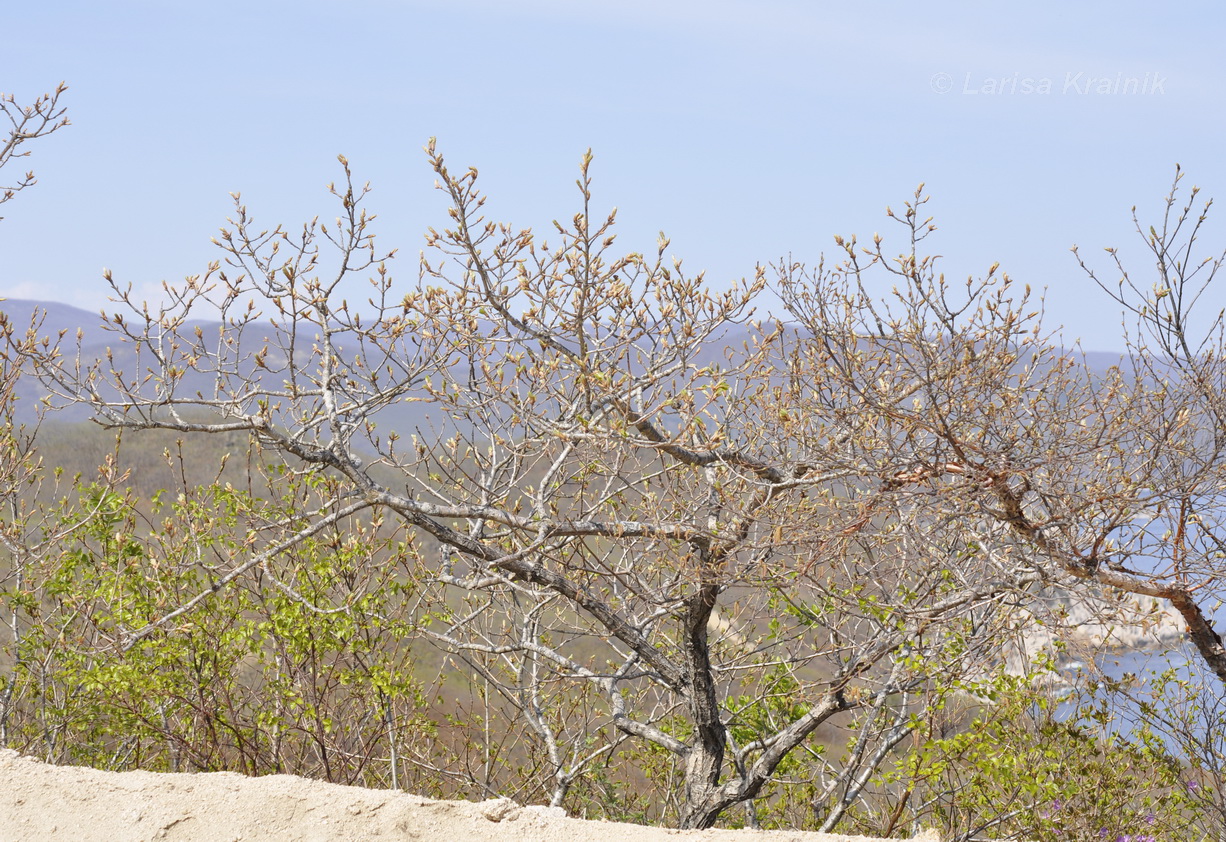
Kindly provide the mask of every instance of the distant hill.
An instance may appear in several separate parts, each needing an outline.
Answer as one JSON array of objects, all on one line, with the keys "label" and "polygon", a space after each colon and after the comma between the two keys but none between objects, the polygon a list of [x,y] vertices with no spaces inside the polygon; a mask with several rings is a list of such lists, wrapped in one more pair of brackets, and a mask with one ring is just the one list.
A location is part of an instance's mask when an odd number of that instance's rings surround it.
[{"label": "distant hill", "polygon": [[[0,307],[18,328],[34,320],[39,334],[52,337],[64,333],[64,351],[75,351],[79,330],[81,357],[89,361],[104,358],[109,347],[118,353],[124,344],[116,333],[103,327],[100,314],[63,303],[10,298],[0,301]],[[378,421],[381,427],[404,432],[429,427],[429,407],[420,403],[400,403],[381,411]],[[38,410],[47,393],[35,378],[26,378],[20,385],[16,421],[29,424],[36,419]],[[692,362],[698,366],[723,362],[727,348],[739,345],[748,338],[747,330],[736,328]],[[1086,352],[1085,361],[1092,372],[1101,373],[1126,361],[1122,354],[1109,352]],[[75,405],[56,410],[53,420],[57,422],[81,422],[93,415],[86,405]],[[185,391],[209,391],[212,380],[206,375],[190,372],[184,382]],[[252,348],[258,348],[264,337],[276,337],[277,329],[269,322],[262,337],[259,330],[248,329],[246,338]],[[201,326],[207,333],[221,328],[218,321],[194,320],[188,324]],[[125,368],[130,374],[135,366]],[[121,365],[123,354],[118,354]]]},{"label": "distant hill", "polygon": [[[83,360],[91,361],[105,358],[109,348],[115,352],[118,366],[129,375],[136,369],[135,365],[124,366],[121,350],[126,345],[122,336],[103,326],[100,314],[62,303],[19,299],[0,300],[0,308],[18,328],[34,323],[39,335],[54,338],[63,332],[64,353],[75,353],[80,330],[80,353]],[[378,414],[379,427],[403,433],[421,428],[428,432],[431,406],[418,402],[404,402],[387,407]],[[15,414],[17,422],[28,424],[35,420],[47,392],[33,377],[24,379],[19,388],[19,401]],[[727,336],[722,344],[713,344],[708,352],[692,360],[698,366],[724,362],[724,352],[730,345],[738,345],[748,337],[747,333],[738,330],[736,334]],[[50,420],[58,422],[79,422],[93,417],[88,406],[80,404],[57,409]],[[278,329],[267,322],[263,331],[256,327],[247,327],[244,338],[247,349],[257,350],[266,338],[277,337]],[[213,380],[207,375],[189,371],[183,382],[183,392],[211,391]],[[219,321],[193,320],[188,326],[200,326],[207,334],[222,327]],[[269,357],[269,366],[275,369],[280,361]],[[273,348],[284,342],[270,341]],[[261,376],[283,377],[265,372]]]},{"label": "distant hill", "polygon": [[[100,313],[88,311],[63,303],[16,299],[0,300],[0,308],[18,328],[33,324],[40,336],[56,337],[63,333],[63,352],[67,355],[79,352],[83,361],[91,362],[105,358],[109,349],[115,353],[117,367],[130,376],[138,370],[134,349],[124,336],[104,326]],[[19,423],[29,424],[35,420],[48,392],[35,378],[29,377],[22,381],[18,389],[19,401],[14,415]],[[387,409],[379,418],[381,424],[395,425],[396,430],[413,429],[426,419],[420,404],[402,404]],[[247,327],[244,337],[246,348],[253,353],[267,340],[272,348],[276,349],[278,329],[270,323]],[[58,408],[48,417],[49,421],[70,423],[88,420],[94,416],[88,405],[77,404]],[[208,395],[215,384],[211,375],[189,371],[182,382],[181,393],[188,394],[200,392]],[[197,325],[208,335],[221,329],[221,321],[197,319],[188,321],[183,332],[187,335]],[[276,369],[285,359],[276,360],[274,351],[267,357],[270,368]],[[262,372],[265,378],[284,376]],[[125,365],[124,358],[130,356],[131,362]]]},{"label": "distant hill", "polygon": [[[63,303],[7,298],[0,302],[0,310],[7,314],[17,332],[28,326],[34,326],[40,336],[48,336],[54,339],[61,331],[65,332],[65,341],[75,347],[75,336],[78,330],[82,331],[82,355],[95,359],[102,358],[109,344],[115,344],[110,334],[102,329],[100,314]],[[28,424],[35,420],[40,403],[47,393],[33,377],[22,379],[18,389],[19,400],[15,412],[17,422]],[[57,412],[57,421],[82,421],[92,416],[87,407],[77,406]]]}]

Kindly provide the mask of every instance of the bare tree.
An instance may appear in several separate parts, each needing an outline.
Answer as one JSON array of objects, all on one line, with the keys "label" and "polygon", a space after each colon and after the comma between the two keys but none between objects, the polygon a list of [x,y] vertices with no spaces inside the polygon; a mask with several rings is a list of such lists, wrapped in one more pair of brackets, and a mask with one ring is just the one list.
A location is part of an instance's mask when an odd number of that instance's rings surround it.
[{"label": "bare tree", "polygon": [[[90,510],[71,512],[46,505],[47,498],[59,498],[60,477],[46,475],[33,445],[38,425],[27,430],[14,422],[14,407],[23,370],[22,357],[0,354],[0,558],[0,603],[4,611],[4,637],[0,639],[0,651],[6,655],[6,671],[0,675],[0,743],[7,743],[17,684],[12,678],[23,666],[22,640],[32,616],[30,596],[41,571],[37,569],[63,540],[81,529],[96,513]],[[59,98],[68,88],[62,82],[53,92],[41,95],[30,106],[17,105],[14,95],[0,93],[0,110],[11,127],[0,142],[0,170],[31,153],[23,144],[48,135],[70,124]],[[13,182],[0,185],[0,206],[37,181],[30,170]],[[7,318],[0,311],[0,333],[12,340],[13,329]]]},{"label": "bare tree", "polygon": [[[60,97],[67,89],[67,84],[61,83],[54,91],[40,96],[29,107],[16,104],[15,95],[0,93],[0,109],[10,126],[5,137],[0,142],[0,170],[15,160],[29,156],[31,150],[22,148],[28,141],[47,136],[70,124],[66,116],[66,108],[60,105]],[[27,171],[15,181],[7,184],[0,184],[0,205],[10,201],[18,193],[36,182],[34,171]]]},{"label": "bare tree", "polygon": [[1079,559],[1089,576],[1124,591],[1150,595],[1169,601],[1184,619],[1191,643],[1216,677],[1226,683],[1226,651],[1212,623],[1210,608],[1224,596],[1220,580],[1226,553],[1226,335],[1223,310],[1214,303],[1215,280],[1226,254],[1201,254],[1199,241],[1213,201],[1196,208],[1198,188],[1193,187],[1185,200],[1179,195],[1183,172],[1178,167],[1159,226],[1144,230],[1133,209],[1134,224],[1154,260],[1153,281],[1147,286],[1133,279],[1115,248],[1107,249],[1118,277],[1114,284],[1105,280],[1078,255],[1079,263],[1091,278],[1136,321],[1126,335],[1132,369],[1127,379],[1133,398],[1125,447],[1108,477],[1117,486],[1114,523]]},{"label": "bare tree", "polygon": [[[132,648],[295,545],[354,516],[379,510],[413,529],[427,586],[423,632],[489,680],[541,746],[549,800],[561,805],[576,782],[627,740],[668,759],[664,793],[682,827],[709,827],[731,806],[753,804],[802,755],[813,809],[828,830],[872,790],[872,773],[944,695],[973,684],[998,658],[1011,613],[1045,584],[1085,582],[1168,598],[1184,612],[1203,583],[1165,583],[1126,564],[1149,545],[1120,539],[1142,507],[1172,499],[1174,478],[1144,445],[1186,446],[1191,420],[1162,414],[1167,397],[1146,379],[1093,375],[1046,337],[1029,293],[996,271],[954,287],[919,249],[932,229],[919,192],[899,218],[907,244],[898,258],[844,239],[838,266],[780,265],[773,274],[790,322],[752,321],[770,272],[718,291],[667,256],[666,238],[649,254],[614,255],[613,215],[593,216],[588,153],[581,164],[579,212],[545,239],[484,218],[475,169],[454,175],[431,144],[429,158],[451,206],[448,227],[430,233],[417,284],[396,283],[346,162],[337,221],[262,231],[242,204],[218,241],[225,258],[173,288],[161,306],[137,303],[112,279],[119,310],[107,318],[118,349],[104,361],[83,360],[35,335],[10,336],[10,349],[36,365],[54,401],[88,402],[104,426],[209,435],[245,432],[294,473],[328,475],[316,505],[251,531],[246,548],[210,585],[146,627],[120,630]],[[893,295],[870,294],[875,272],[893,278]],[[822,750],[840,727],[850,731],[841,752]]]}]

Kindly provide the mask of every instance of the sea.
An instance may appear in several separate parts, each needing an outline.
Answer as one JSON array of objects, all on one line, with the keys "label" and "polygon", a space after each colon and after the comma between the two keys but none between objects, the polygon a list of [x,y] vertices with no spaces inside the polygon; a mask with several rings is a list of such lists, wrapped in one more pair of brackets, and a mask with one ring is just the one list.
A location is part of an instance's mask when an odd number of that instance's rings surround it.
[{"label": "sea", "polygon": [[1057,711],[1058,719],[1091,721],[1086,714],[1086,704],[1096,700],[1104,704],[1111,714],[1106,726],[1110,732],[1134,740],[1139,729],[1146,728],[1172,754],[1184,758],[1211,749],[1218,752],[1226,745],[1226,686],[1211,672],[1191,645],[1184,643],[1168,649],[1118,651],[1097,656],[1093,665],[1073,660],[1060,665],[1059,671],[1066,684],[1065,697]]}]

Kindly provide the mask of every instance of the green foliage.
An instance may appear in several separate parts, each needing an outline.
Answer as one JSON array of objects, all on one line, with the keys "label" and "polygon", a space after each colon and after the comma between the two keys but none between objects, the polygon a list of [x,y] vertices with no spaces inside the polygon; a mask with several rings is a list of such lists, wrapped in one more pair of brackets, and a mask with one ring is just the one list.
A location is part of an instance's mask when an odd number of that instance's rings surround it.
[{"label": "green foliage", "polygon": [[905,756],[886,777],[888,783],[904,786],[913,805],[930,805],[919,821],[938,825],[950,834],[974,834],[974,838],[1027,839],[1039,842],[1074,839],[1186,839],[1191,806],[1181,783],[1181,765],[1156,741],[1142,737],[1130,739],[1111,732],[1109,709],[1093,699],[1079,706],[1057,696],[1045,682],[1055,677],[1050,662],[1031,677],[997,673],[979,704],[966,711],[969,720],[948,735],[934,734]]},{"label": "green foliage", "polygon": [[[817,830],[813,806],[820,796],[820,768],[825,752],[822,744],[813,744],[791,753],[782,760],[774,777],[750,806],[756,823],[764,829],[792,829]],[[726,704],[730,714],[729,734],[736,744],[744,746],[756,740],[767,739],[783,725],[791,722],[803,715],[807,707],[803,688],[791,671],[782,663],[766,670],[757,683],[755,693],[730,698]],[[733,826],[737,826],[739,814],[735,813],[728,817]]]},{"label": "green foliage", "polygon": [[[8,605],[26,616],[27,626],[10,680],[16,701],[9,743],[52,760],[112,768],[187,770],[236,769],[253,775],[288,771],[343,782],[385,785],[403,776],[397,756],[429,736],[432,727],[419,712],[426,706],[404,642],[413,634],[409,569],[414,550],[359,522],[299,544],[284,560],[262,566],[220,599],[208,599],[170,628],[126,648],[126,634],[166,615],[193,594],[208,592],[229,562],[250,551],[252,517],[273,518],[275,508],[227,485],[212,485],[155,506],[150,521],[144,521],[132,499],[97,486],[84,490],[80,509],[97,513],[83,532],[43,562],[28,592]],[[142,523],[153,522],[155,529],[142,535]]]},{"label": "green foliage", "polygon": [[[548,797],[553,766],[531,733],[512,725],[519,714],[468,676],[431,686],[424,676],[419,622],[455,613],[445,605],[416,603],[417,550],[379,522],[356,523],[311,537],[151,637],[125,649],[126,633],[159,619],[211,584],[266,536],[270,524],[293,523],[308,501],[332,492],[325,477],[280,472],[281,496],[264,500],[221,481],[141,505],[136,496],[90,485],[47,529],[82,523],[56,550],[28,563],[23,587],[3,592],[4,608],[24,619],[20,651],[10,651],[0,683],[13,697],[9,744],[54,761],[116,769],[237,770],[250,774],[288,772],[374,786],[395,784],[438,795],[511,794],[526,803]],[[1211,767],[1194,756],[1185,770],[1147,730],[1126,739],[1111,733],[1110,687],[1097,688],[1074,722],[1058,718],[1055,698],[1031,680],[1000,674],[981,682],[942,681],[939,665],[912,657],[903,664],[917,678],[927,669],[938,694],[925,698],[907,726],[927,734],[870,785],[846,818],[857,830],[883,833],[933,822],[952,834],[982,828],[982,838],[1064,839],[1127,835],[1175,838],[1204,817]],[[572,812],[590,817],[642,822],[676,822],[683,773],[674,754],[650,742],[622,742],[574,780],[564,802]],[[724,826],[817,829],[822,820],[823,775],[849,761],[818,741],[788,755],[757,799],[723,817]],[[740,746],[766,738],[805,711],[805,687],[788,665],[778,664],[743,674],[740,692],[726,698],[729,738]],[[784,633],[781,617],[816,633],[837,599],[887,623],[874,594],[860,585],[823,603],[773,597],[767,637]],[[1170,671],[1155,685],[1147,713],[1176,710],[1189,689]],[[575,695],[570,709],[549,712],[558,734],[577,710],[599,707]],[[852,736],[874,716],[895,716],[896,700],[844,723]],[[660,719],[659,728],[683,740],[690,737],[685,716]],[[950,658],[965,652],[951,627]],[[607,738],[593,729],[587,748]]]},{"label": "green foliage", "polygon": [[1226,699],[1223,695],[1221,682],[1207,670],[1199,659],[1188,659],[1189,652],[1166,653],[1167,667],[1159,672],[1147,672],[1139,679],[1117,682],[1098,682],[1087,688],[1088,695],[1100,709],[1112,716],[1114,727],[1128,733],[1132,741],[1156,746],[1180,758],[1182,784],[1181,797],[1186,802],[1197,838],[1221,839],[1226,831]]}]

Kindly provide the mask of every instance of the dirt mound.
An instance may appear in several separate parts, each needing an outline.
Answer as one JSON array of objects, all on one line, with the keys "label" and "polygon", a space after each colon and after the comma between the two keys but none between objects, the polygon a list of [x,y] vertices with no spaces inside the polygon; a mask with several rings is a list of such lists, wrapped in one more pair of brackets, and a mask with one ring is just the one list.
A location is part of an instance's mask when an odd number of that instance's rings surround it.
[{"label": "dirt mound", "polygon": [[129,840],[191,840],[195,842],[372,842],[417,840],[424,842],[674,842],[685,840],[733,842],[873,842],[864,837],[780,831],[680,831],[566,818],[561,808],[521,807],[506,799],[476,803],[432,800],[404,793],[335,785],[284,775],[250,778],[234,773],[176,774],[141,772],[113,773],[84,768],[50,766],[10,750],[0,750],[0,839],[4,842],[54,840],[125,842]]}]

